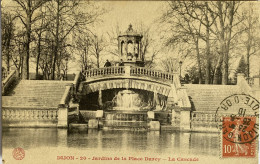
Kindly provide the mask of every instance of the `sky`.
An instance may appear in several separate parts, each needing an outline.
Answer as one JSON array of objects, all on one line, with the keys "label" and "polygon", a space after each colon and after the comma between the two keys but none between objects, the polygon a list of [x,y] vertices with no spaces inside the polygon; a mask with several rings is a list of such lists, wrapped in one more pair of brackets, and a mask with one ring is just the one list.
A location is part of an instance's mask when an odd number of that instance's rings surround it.
[{"label": "sky", "polygon": [[[165,6],[166,2],[162,1],[107,1],[98,1],[97,4],[101,6],[107,10],[108,12],[101,17],[102,21],[98,23],[95,27],[94,31],[100,35],[105,34],[109,32],[118,25],[119,27],[120,32],[125,32],[130,24],[132,24],[133,25],[133,29],[136,30],[136,25],[142,23],[146,28],[152,27],[151,26],[155,27],[154,25],[156,20],[162,15],[162,8]],[[76,68],[72,63],[69,68],[72,72],[77,69]],[[152,33],[156,34],[155,30],[157,29],[151,28],[152,32]],[[107,58],[105,55],[103,60],[104,62]],[[159,35],[155,35],[151,37],[159,37]]]},{"label": "sky", "polygon": [[104,25],[101,29],[110,29],[112,24],[113,25],[118,24],[121,29],[127,29],[128,25],[131,23],[143,22],[146,26],[148,26],[153,23],[153,21],[161,15],[162,11],[160,10],[165,3],[166,2],[156,1],[149,1],[151,2],[143,1],[103,1],[101,2],[104,8],[111,9],[104,17],[104,21],[103,25]]}]

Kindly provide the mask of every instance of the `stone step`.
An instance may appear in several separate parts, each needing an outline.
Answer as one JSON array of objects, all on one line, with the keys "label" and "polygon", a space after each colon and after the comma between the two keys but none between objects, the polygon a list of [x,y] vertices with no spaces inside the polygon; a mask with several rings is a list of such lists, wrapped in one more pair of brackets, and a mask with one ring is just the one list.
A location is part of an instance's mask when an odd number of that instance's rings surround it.
[{"label": "stone step", "polygon": [[72,123],[70,123],[69,126],[69,128],[73,128],[82,129],[88,129],[88,124]]},{"label": "stone step", "polygon": [[7,96],[3,96],[2,99],[2,106],[7,107],[19,107],[17,106],[24,107],[43,107],[58,107],[57,101],[58,103],[60,100],[60,98],[46,98],[41,97],[37,98],[33,97],[19,97]]},{"label": "stone step", "polygon": [[3,98],[2,105],[8,107],[58,107],[58,105],[65,91],[67,85],[73,82],[69,81],[54,81],[48,80],[50,81],[44,80],[21,80],[14,89],[11,93],[10,96],[3,96]]},{"label": "stone step", "polygon": [[241,93],[241,91],[239,87],[235,85],[207,85],[187,84],[183,86],[186,88],[187,88],[187,95],[189,96],[191,103],[193,106],[194,110],[199,111],[216,111],[217,107],[218,107],[219,103],[227,97],[232,95],[233,94],[237,94]]},{"label": "stone step", "polygon": [[104,121],[104,126],[107,127],[145,127],[149,126],[147,122],[145,121]]}]

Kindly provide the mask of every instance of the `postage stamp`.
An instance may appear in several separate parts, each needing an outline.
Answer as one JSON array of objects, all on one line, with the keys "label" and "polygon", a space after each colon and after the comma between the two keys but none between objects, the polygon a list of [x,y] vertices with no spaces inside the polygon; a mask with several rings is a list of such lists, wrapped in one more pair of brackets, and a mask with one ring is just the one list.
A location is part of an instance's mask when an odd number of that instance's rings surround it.
[{"label": "postage stamp", "polygon": [[221,132],[221,158],[234,157],[256,157],[256,145],[258,144],[256,138],[258,137],[259,125],[259,104],[258,100],[251,96],[246,94],[235,94],[226,98],[222,101],[217,109],[216,114],[216,121],[220,122]]},{"label": "postage stamp", "polygon": [[256,150],[256,143],[255,138],[256,138],[258,134],[257,132],[256,117],[223,117],[222,139],[222,157],[255,157]]}]

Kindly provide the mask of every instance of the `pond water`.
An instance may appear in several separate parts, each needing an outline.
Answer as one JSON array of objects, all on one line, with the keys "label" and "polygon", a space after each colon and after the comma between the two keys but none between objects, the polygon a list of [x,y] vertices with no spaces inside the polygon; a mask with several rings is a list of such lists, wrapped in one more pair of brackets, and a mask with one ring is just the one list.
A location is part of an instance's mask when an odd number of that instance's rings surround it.
[{"label": "pond water", "polygon": [[29,149],[33,147],[52,147],[56,148],[62,147],[84,149],[101,150],[105,151],[110,150],[115,151],[126,150],[130,152],[136,151],[156,153],[161,154],[169,152],[175,153],[182,152],[189,154],[202,154],[212,156],[218,155],[219,147],[219,137],[217,133],[182,133],[150,131],[151,132],[143,131],[110,130],[95,130],[77,131],[79,130],[69,131],[67,129],[43,128],[10,128],[8,129],[3,129],[2,138],[3,143],[2,144],[3,148],[10,148],[21,147],[25,149]]},{"label": "pond water", "polygon": [[[68,131],[67,129],[45,128],[8,128],[2,130],[2,136],[3,158],[5,159],[12,160],[12,150],[17,147],[20,147],[24,149],[26,153],[26,158],[24,161],[31,159],[40,159],[44,158],[46,160],[36,163],[46,163],[44,162],[52,163],[63,162],[60,160],[56,160],[61,156],[71,156],[75,157],[74,161],[82,156],[88,160],[88,163],[99,162],[92,159],[95,157],[116,157],[121,158],[125,157],[128,161],[127,163],[136,162],[134,158],[142,159],[141,161],[145,163],[145,157],[159,157],[166,162],[171,162],[170,159],[181,157],[186,158],[198,158],[201,162],[210,158],[215,160],[219,160],[219,149],[220,145],[218,133],[182,133],[178,132],[140,131],[114,130],[78,130]],[[129,157],[135,157],[132,159]]]}]

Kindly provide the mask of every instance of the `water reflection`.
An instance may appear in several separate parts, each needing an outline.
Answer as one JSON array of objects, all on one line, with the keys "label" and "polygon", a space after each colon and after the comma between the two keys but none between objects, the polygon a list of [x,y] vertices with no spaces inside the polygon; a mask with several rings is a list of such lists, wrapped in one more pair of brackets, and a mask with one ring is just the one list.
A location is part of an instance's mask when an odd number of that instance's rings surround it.
[{"label": "water reflection", "polygon": [[58,147],[56,148],[63,147],[82,149],[86,149],[108,151],[116,151],[133,152],[137,151],[142,152],[158,153],[159,154],[170,152],[175,153],[179,153],[203,155],[217,156],[219,152],[219,138],[217,133],[189,133],[167,132],[161,132],[153,131],[149,132],[143,131],[122,131],[118,130],[116,131],[108,130],[110,131],[100,130],[78,130],[68,131],[67,129],[41,128],[36,129],[32,128],[9,128],[7,129],[3,129],[3,135],[2,133],[3,143],[2,141],[3,148],[7,148],[22,147],[26,149],[36,147]]}]

